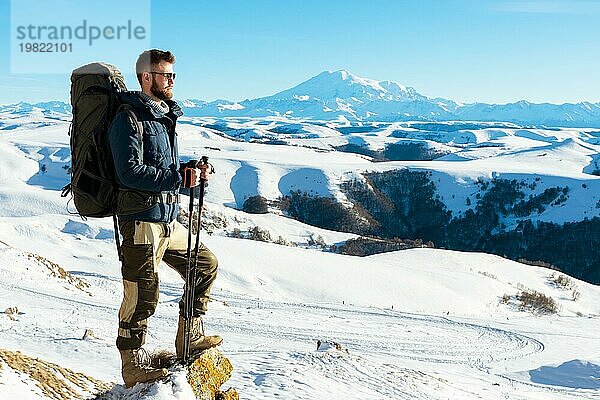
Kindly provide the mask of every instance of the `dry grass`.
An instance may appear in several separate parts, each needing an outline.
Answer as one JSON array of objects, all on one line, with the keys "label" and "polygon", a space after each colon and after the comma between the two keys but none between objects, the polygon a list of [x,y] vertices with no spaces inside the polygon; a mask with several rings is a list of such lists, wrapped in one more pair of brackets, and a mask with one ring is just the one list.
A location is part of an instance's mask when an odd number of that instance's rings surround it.
[{"label": "dry grass", "polygon": [[48,269],[50,276],[56,277],[65,281],[69,284],[91,296],[91,293],[87,290],[90,286],[87,282],[80,278],[72,275],[71,273],[65,270],[57,264],[49,260],[44,257],[37,254],[31,253],[27,253],[27,258],[36,260],[40,265],[44,266]]},{"label": "dry grass", "polygon": [[153,368],[169,368],[176,364],[178,361],[176,357],[176,354],[170,351],[166,350],[156,350],[150,354],[151,358],[151,364]]},{"label": "dry grass", "polygon": [[[19,352],[12,352],[4,349],[0,349],[0,357],[8,367],[29,377],[34,381],[36,386],[42,391],[44,395],[51,399],[60,400],[82,399],[80,392],[84,392],[93,393],[110,389],[111,385],[88,376],[82,373],[75,372],[69,369],[42,360],[29,357]],[[78,392],[76,388],[82,389]]]}]

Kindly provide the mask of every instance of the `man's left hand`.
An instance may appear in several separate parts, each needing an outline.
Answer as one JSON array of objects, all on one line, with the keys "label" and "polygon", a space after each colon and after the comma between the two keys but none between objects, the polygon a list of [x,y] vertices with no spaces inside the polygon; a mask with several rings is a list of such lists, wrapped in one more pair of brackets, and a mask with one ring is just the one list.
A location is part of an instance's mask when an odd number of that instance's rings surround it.
[{"label": "man's left hand", "polygon": [[214,167],[209,163],[203,163],[199,161],[196,166],[200,173],[200,179],[204,180],[208,180],[210,175],[214,173]]}]

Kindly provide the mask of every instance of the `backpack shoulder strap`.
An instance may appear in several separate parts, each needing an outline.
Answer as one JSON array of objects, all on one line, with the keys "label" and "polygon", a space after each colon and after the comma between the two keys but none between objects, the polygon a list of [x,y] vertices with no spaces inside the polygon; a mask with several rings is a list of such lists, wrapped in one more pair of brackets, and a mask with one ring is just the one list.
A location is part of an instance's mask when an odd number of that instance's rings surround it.
[{"label": "backpack shoulder strap", "polygon": [[[135,129],[139,139],[140,147],[143,146],[143,127],[142,122],[138,119],[133,107],[128,104],[121,104],[118,110],[122,110],[126,112],[131,120],[134,122],[134,129]],[[123,261],[123,254],[119,236],[119,231],[118,218],[115,212],[112,213],[113,220],[116,244],[119,261]]]},{"label": "backpack shoulder strap", "polygon": [[135,124],[135,127],[140,139],[143,137],[143,127],[142,122],[138,119],[133,107],[131,105],[127,104],[121,104],[120,109],[124,110]]}]

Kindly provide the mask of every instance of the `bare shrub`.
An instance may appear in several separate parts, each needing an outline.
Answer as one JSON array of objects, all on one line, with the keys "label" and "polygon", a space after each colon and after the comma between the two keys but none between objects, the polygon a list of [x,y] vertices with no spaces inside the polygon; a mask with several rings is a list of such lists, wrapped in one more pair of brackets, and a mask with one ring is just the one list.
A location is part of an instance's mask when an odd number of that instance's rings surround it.
[{"label": "bare shrub", "polygon": [[561,274],[557,275],[554,273],[549,277],[548,278],[553,285],[559,289],[568,290],[573,287],[574,287],[574,284],[572,280],[569,276]]},{"label": "bare shrub", "polygon": [[573,301],[577,301],[581,296],[581,293],[578,291],[574,289],[572,292],[572,299]]},{"label": "bare shrub", "polygon": [[243,238],[242,232],[239,228],[236,227],[227,235],[234,238]]},{"label": "bare shrub", "polygon": [[272,241],[270,233],[268,230],[265,230],[257,226],[256,226],[249,229],[248,234],[249,234],[248,239],[265,242],[270,242]]},{"label": "bare shrub", "polygon": [[506,294],[504,294],[501,299],[501,303],[504,304],[509,304],[511,297],[510,295]]},{"label": "bare shrub", "polygon": [[478,273],[491,279],[497,280],[497,276],[486,271],[478,271]]},{"label": "bare shrub", "polygon": [[228,225],[228,223],[226,215],[220,212],[216,212],[208,210],[204,207],[202,215],[202,229],[206,231],[210,235],[217,231],[222,231],[226,229]]},{"label": "bare shrub", "polygon": [[553,314],[558,312],[558,305],[554,299],[540,292],[530,289],[526,289],[517,294],[516,299],[520,301],[519,308],[521,310],[528,310],[534,313],[543,314]]},{"label": "bare shrub", "polygon": [[[228,225],[227,217],[224,213],[208,210],[204,204],[201,216],[202,220],[201,223],[201,227],[207,234],[211,235],[218,231],[222,231],[226,229]],[[187,228],[189,228],[189,210],[185,207],[180,207],[177,217],[177,221]],[[196,203],[192,215],[192,234],[196,234],[197,229],[198,207]]]},{"label": "bare shrub", "polygon": [[285,239],[285,238],[280,235],[274,242],[276,244],[287,246],[290,246],[290,242]]},{"label": "bare shrub", "polygon": [[326,247],[326,244],[322,236],[320,235],[315,236],[311,234],[308,240],[308,245],[311,246],[317,246],[322,248]]}]

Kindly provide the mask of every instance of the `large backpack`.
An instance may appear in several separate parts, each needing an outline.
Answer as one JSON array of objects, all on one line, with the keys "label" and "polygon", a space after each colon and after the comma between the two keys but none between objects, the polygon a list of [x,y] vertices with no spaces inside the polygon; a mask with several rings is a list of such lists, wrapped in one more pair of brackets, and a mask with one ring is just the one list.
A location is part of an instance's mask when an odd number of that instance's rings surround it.
[{"label": "large backpack", "polygon": [[119,249],[118,230],[116,221],[116,199],[118,190],[113,161],[108,139],[108,131],[111,123],[119,110],[125,109],[134,122],[141,136],[140,124],[131,108],[124,107],[121,102],[121,96],[127,89],[122,75],[116,67],[108,63],[95,62],[75,69],[71,76],[71,89],[72,121],[70,131],[71,167],[71,182],[63,188],[63,198],[71,191],[78,214],[84,217],[103,217],[112,216],[115,223],[115,237]]}]

